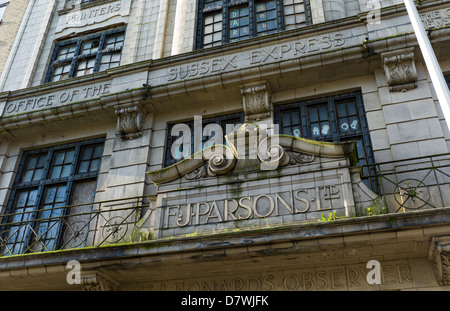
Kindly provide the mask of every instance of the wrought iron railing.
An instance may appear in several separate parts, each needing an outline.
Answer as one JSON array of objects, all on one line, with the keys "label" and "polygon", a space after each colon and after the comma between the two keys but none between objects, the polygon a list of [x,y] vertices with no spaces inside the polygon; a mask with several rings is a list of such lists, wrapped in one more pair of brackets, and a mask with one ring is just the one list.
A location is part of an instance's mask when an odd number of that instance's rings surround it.
[{"label": "wrought iron railing", "polygon": [[373,165],[365,165],[367,169],[363,169],[362,179],[371,186],[372,190],[379,195],[385,209],[383,212],[395,213],[430,208],[450,207],[450,154],[441,154],[437,155],[419,157],[397,161],[379,162]]},{"label": "wrought iron railing", "polygon": [[[27,210],[21,213],[14,213],[0,215],[0,256],[7,256],[27,253],[42,252],[85,247],[96,247],[111,244],[131,242],[137,238],[134,230],[138,227],[138,223],[145,211],[149,209],[150,205],[147,197],[135,197],[129,198],[66,206],[62,208],[67,212],[62,216],[35,219],[37,215],[45,215],[45,209],[35,210]],[[143,238],[139,235],[138,240]]]},{"label": "wrought iron railing", "polygon": [[[150,197],[143,196],[60,207],[66,213],[62,216],[43,218],[37,215],[44,215],[45,209],[35,210],[26,210],[20,213],[8,213],[0,216],[0,256],[9,256],[30,253],[81,248],[86,247],[98,247],[106,245],[143,241],[151,238],[151,217],[153,210],[150,205]],[[389,161],[363,167],[361,179],[368,185],[367,190],[371,187],[378,203],[366,205],[366,215],[385,213],[396,213],[420,209],[450,207],[450,154],[443,154],[398,161]],[[367,207],[372,208],[370,212]]]}]

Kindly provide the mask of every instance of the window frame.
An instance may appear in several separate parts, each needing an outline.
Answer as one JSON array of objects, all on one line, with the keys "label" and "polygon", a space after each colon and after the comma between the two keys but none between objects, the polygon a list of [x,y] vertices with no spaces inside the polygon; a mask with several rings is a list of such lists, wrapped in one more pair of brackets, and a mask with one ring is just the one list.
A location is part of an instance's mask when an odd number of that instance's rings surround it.
[{"label": "window frame", "polygon": [[[178,137],[171,135],[171,131],[173,127],[177,124],[186,124],[189,126],[191,133],[191,149],[195,148],[194,147],[194,120],[187,121],[173,122],[167,124],[167,136],[166,136],[164,153],[163,166],[167,167],[176,163],[184,159],[182,158],[178,160],[174,159],[171,155],[171,148],[173,144]],[[243,124],[245,120],[245,116],[243,112],[236,113],[223,115],[205,119],[202,119],[202,135],[204,129],[206,125],[211,124],[218,124],[222,127],[223,135],[226,135],[226,127],[227,121],[239,119],[239,124]],[[205,142],[203,134],[202,136],[202,143]],[[195,153],[195,149],[193,153],[192,151],[189,156]],[[226,143],[224,138],[224,144]]]},{"label": "window frame", "polygon": [[[284,134],[283,132],[284,126],[281,115],[283,112],[300,111],[300,137],[313,140],[333,142],[340,142],[350,140],[361,140],[363,145],[364,158],[365,162],[363,165],[365,170],[372,172],[375,161],[370,134],[361,92],[359,91],[349,93],[308,100],[285,104],[274,104],[274,123],[279,124],[280,128],[280,134]],[[337,104],[353,99],[355,102],[356,110],[358,117],[360,128],[343,134],[339,129],[339,118],[337,110]],[[325,136],[313,137],[311,129],[311,123],[308,119],[308,108],[320,106],[325,104],[328,109],[328,119],[331,133]],[[376,181],[370,179],[368,182],[373,190],[377,188]]]},{"label": "window frame", "polygon": [[[257,2],[266,2],[269,0],[224,0],[220,1],[208,0],[199,0],[198,4],[196,24],[196,32],[195,49],[205,48],[204,39],[205,16],[215,13],[215,14],[222,13],[222,18],[221,41],[216,45],[220,45],[232,42],[230,39],[230,28],[229,24],[230,18],[230,9],[238,7],[248,7],[249,13],[249,39],[252,38],[258,37],[256,11]],[[274,0],[276,5],[276,21],[277,25],[275,33],[286,29],[285,20],[284,9],[285,5],[283,0]],[[305,25],[311,25],[312,23],[309,4],[308,0],[303,0],[305,19]],[[216,3],[221,2],[221,5]],[[296,13],[290,14],[295,15]]]},{"label": "window frame", "polygon": [[[230,10],[234,8],[244,7],[244,6],[248,7],[249,29],[249,38],[257,37],[256,22],[256,2],[263,2],[269,0],[246,0],[242,1],[224,0],[222,1],[222,5],[218,7],[205,8],[205,2],[208,0],[200,0],[199,11],[197,23],[199,32],[197,38],[197,48],[203,48],[204,46],[203,42],[204,34],[204,20],[206,15],[221,11],[222,13],[222,37],[221,44],[230,43],[230,26],[228,25],[230,20]],[[277,31],[284,30],[284,21],[282,11],[283,4],[281,0],[275,0],[277,11]]]},{"label": "window frame", "polygon": [[[50,211],[51,215],[49,219],[53,217],[53,212],[59,208],[62,212],[61,218],[67,213],[66,206],[70,205],[74,188],[74,184],[81,181],[94,181],[97,183],[100,172],[101,160],[97,170],[92,172],[82,173],[77,173],[81,160],[81,152],[84,148],[98,146],[103,146],[101,159],[103,158],[105,137],[77,142],[31,150],[24,151],[21,157],[18,169],[6,208],[5,215],[3,222],[10,224],[4,231],[0,232],[1,236],[12,227],[19,226],[24,223],[29,223],[32,228],[37,229],[43,222],[39,215],[44,211]],[[69,175],[65,177],[51,178],[50,175],[55,154],[70,149],[74,149],[73,161],[71,165],[71,170]],[[40,179],[33,181],[21,181],[27,166],[28,162],[32,157],[45,154],[46,156],[43,174]],[[20,193],[36,191],[35,202],[30,212],[24,209],[21,221],[11,222],[18,209],[22,209],[17,203]],[[58,187],[62,185],[66,186],[63,203],[60,207],[56,205],[49,209],[44,208],[46,192],[52,187]],[[30,251],[31,243],[31,235],[27,233],[22,240],[15,238],[13,244],[13,250],[18,245],[20,255]],[[57,228],[58,232],[52,240],[53,245],[53,249],[57,249],[61,242],[62,236],[63,224],[59,224]],[[24,213],[29,213],[24,222],[23,218]]]},{"label": "window frame", "polygon": [[[126,35],[126,27],[121,27],[119,28],[111,29],[95,33],[61,41],[55,43],[48,68],[45,76],[44,83],[56,82],[76,77],[77,67],[78,63],[83,60],[87,60],[90,58],[95,58],[95,62],[91,73],[90,74],[98,72],[101,65],[101,60],[102,56],[120,51],[119,56],[120,54],[119,65],[121,58]],[[106,36],[108,36],[123,33],[124,39],[122,46],[108,49],[104,49]],[[84,54],[81,54],[82,47],[82,43],[96,38],[99,38],[99,46],[97,51]],[[66,66],[69,65],[70,67],[67,78],[54,81],[53,80],[55,68],[62,66]],[[75,46],[75,50],[72,57],[60,60],[57,60],[58,54],[60,49],[69,46]]]}]

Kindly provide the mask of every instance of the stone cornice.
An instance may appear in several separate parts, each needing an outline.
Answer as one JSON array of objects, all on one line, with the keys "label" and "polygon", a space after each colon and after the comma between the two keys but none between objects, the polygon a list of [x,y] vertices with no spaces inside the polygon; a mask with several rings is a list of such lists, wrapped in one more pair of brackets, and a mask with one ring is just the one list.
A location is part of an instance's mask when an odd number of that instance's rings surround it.
[{"label": "stone cornice", "polygon": [[[153,72],[166,70],[170,67],[197,61],[209,57],[224,55],[228,53],[237,53],[242,50],[268,46],[301,38],[308,38],[308,35],[322,33],[326,35],[326,31],[348,31],[356,27],[365,27],[361,15],[298,29],[286,31],[261,38],[250,39],[244,42],[227,44],[222,46],[201,50],[196,50],[191,52],[155,60],[148,60],[121,66],[102,72],[90,75],[58,82],[45,84],[24,89],[0,93],[0,102],[9,102],[48,94],[73,87],[124,78],[128,75],[140,73],[142,81],[135,81],[133,87],[145,85],[146,94],[145,99],[157,98],[205,89],[212,85],[231,83],[246,83],[252,80],[261,79],[273,73],[295,70],[301,71],[305,68],[311,68],[333,63],[362,58],[400,48],[418,46],[413,32],[398,34],[393,36],[358,42],[348,45],[343,45],[336,48],[307,54],[296,58],[282,59],[275,62],[256,64],[242,68],[234,68],[226,72],[221,72],[203,77],[198,76],[183,80],[159,83],[153,84],[149,77]],[[75,114],[79,111],[85,111],[85,107],[95,108],[96,104],[100,104],[99,109],[112,98],[120,95],[123,101],[134,101],[134,95],[142,90],[130,90],[126,89],[88,101],[71,103],[67,105],[14,115],[13,117],[1,117],[0,126],[7,130],[12,126],[16,127],[22,125],[24,121],[29,124],[38,122],[44,118],[48,120],[60,116],[67,111]],[[446,26],[429,30],[432,43],[450,40],[450,27]],[[393,6],[382,9],[383,18],[387,18],[406,12],[403,6]],[[420,9],[437,8],[450,2],[450,1],[429,1],[421,3]],[[143,107],[152,111],[153,107]]]}]

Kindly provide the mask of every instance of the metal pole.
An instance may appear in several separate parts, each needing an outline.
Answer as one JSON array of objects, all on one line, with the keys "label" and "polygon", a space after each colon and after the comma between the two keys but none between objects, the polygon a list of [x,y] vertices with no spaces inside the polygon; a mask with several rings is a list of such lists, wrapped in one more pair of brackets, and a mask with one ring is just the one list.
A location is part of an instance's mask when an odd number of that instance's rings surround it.
[{"label": "metal pole", "polygon": [[422,23],[416,7],[413,0],[404,0],[405,5],[418,41],[426,66],[431,78],[433,86],[435,90],[442,110],[449,130],[450,132],[450,93],[447,85],[427,35],[423,24]]}]

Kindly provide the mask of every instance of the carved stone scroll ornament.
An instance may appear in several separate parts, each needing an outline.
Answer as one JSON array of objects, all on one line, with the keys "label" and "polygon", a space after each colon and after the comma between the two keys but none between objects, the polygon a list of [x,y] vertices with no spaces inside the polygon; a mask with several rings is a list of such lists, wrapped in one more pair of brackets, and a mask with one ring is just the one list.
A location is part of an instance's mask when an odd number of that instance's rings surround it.
[{"label": "carved stone scroll ornament", "polygon": [[441,285],[450,285],[450,236],[442,236],[438,237],[432,237],[429,253],[429,259],[434,261],[434,269],[437,282]]},{"label": "carved stone scroll ornament", "polygon": [[246,84],[241,86],[242,100],[246,121],[256,121],[270,117],[271,113],[271,102],[270,89],[266,81],[256,82],[257,83]]},{"label": "carved stone scroll ornament", "polygon": [[258,157],[261,162],[262,166],[268,169],[275,169],[282,166],[299,164],[312,163],[315,159],[315,155],[309,154],[302,152],[291,150],[287,150],[282,146],[280,144],[281,142],[277,136],[273,136],[267,138],[260,143],[258,147]]},{"label": "carved stone scroll ornament", "polygon": [[115,112],[118,117],[118,132],[124,140],[133,139],[141,136],[142,125],[144,114],[140,106],[136,104],[130,104],[132,105],[117,106]]},{"label": "carved stone scroll ornament", "polygon": [[385,76],[386,76],[390,91],[397,92],[404,92],[417,87],[417,73],[415,65],[414,58],[413,48],[411,48],[406,50],[390,52],[388,53],[382,54],[383,63]]},{"label": "carved stone scroll ornament", "polygon": [[209,155],[207,149],[205,153],[205,157],[207,158],[207,162],[201,166],[196,168],[190,172],[185,174],[185,178],[189,180],[198,179],[204,177],[221,175],[225,174],[229,172],[234,169],[236,159],[231,151],[223,146],[215,146],[210,149]]},{"label": "carved stone scroll ornament", "polygon": [[[246,161],[252,161],[248,166],[249,170],[273,170],[283,166],[310,163],[316,160],[317,156],[328,157],[346,157],[350,159],[356,158],[355,142],[329,143],[325,143],[313,141],[286,135],[274,135],[258,140],[250,139],[245,135],[242,141],[243,147],[239,148],[239,138],[229,134],[226,137],[229,146],[219,145],[209,147],[202,150],[198,153],[173,165],[163,169],[152,172],[148,172],[152,181],[157,185],[175,180],[183,177],[190,180],[230,173],[243,172],[245,167]],[[258,129],[250,126],[242,128],[245,134],[252,134],[252,133]],[[252,157],[243,156],[239,151],[243,151]],[[257,164],[254,168],[252,165],[253,161]],[[248,150],[253,148],[257,151]],[[352,166],[357,163],[351,163]]]}]

